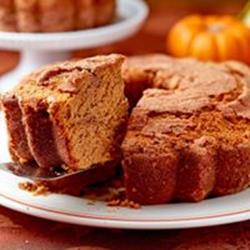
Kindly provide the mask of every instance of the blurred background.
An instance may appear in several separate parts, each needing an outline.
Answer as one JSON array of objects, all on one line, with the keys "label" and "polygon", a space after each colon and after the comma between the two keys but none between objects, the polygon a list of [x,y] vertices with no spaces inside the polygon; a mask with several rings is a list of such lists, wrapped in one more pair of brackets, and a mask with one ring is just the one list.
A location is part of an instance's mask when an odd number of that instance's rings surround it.
[{"label": "blurred background", "polygon": [[165,37],[170,28],[180,19],[185,16],[192,14],[229,14],[238,15],[247,2],[246,0],[146,0],[150,8],[150,14],[148,19],[142,30],[137,35],[122,42],[109,46],[102,47],[94,50],[82,51],[76,53],[77,56],[93,55],[97,51],[101,53],[108,53],[114,51],[124,53],[129,55],[134,54],[140,54],[154,52],[166,52]]},{"label": "blurred background", "polygon": [[[246,3],[246,0],[146,0],[150,8],[150,15],[142,30],[135,36],[121,42],[110,45],[88,50],[81,50],[73,53],[73,57],[83,57],[101,53],[105,53],[116,52],[123,53],[128,55],[155,52],[165,52],[166,51],[165,47],[166,35],[168,31],[176,21],[185,16],[191,14],[199,13],[200,14],[229,14],[238,15]],[[5,72],[14,67],[18,61],[18,54],[14,52],[6,52],[0,51],[0,74]]]}]

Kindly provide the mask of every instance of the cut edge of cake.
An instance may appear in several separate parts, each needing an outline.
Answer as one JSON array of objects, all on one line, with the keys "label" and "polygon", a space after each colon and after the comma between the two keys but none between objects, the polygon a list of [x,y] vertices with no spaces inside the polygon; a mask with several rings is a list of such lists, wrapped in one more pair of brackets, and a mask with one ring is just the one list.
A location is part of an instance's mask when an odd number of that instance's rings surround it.
[{"label": "cut edge of cake", "polygon": [[[49,66],[37,71],[24,79],[12,92],[2,98],[3,110],[5,111],[7,124],[9,132],[9,144],[10,150],[13,160],[17,161],[21,164],[29,163],[35,160],[40,167],[49,168],[59,164],[65,165],[72,170],[83,169],[88,169],[91,165],[99,163],[103,164],[108,161],[117,161],[121,160],[120,144],[123,137],[124,131],[126,125],[128,104],[123,92],[124,87],[121,75],[121,66],[124,60],[123,56],[114,54],[109,56],[99,56],[76,61],[66,62]],[[72,140],[78,140],[76,133],[80,128],[88,130],[92,134],[84,145],[83,140],[78,148]],[[86,158],[82,153],[86,149],[91,148],[91,141],[96,144],[96,148],[89,152]],[[75,122],[79,128],[71,128],[70,126],[74,126]],[[76,97],[78,92],[82,94],[81,98]],[[94,151],[96,157],[91,158]],[[90,130],[93,126],[97,131]],[[73,121],[72,115],[74,115],[76,121]],[[93,141],[98,137],[100,141]],[[80,159],[85,157],[86,161]],[[89,136],[86,133],[82,136]],[[76,159],[77,154],[81,155]],[[74,100],[78,102],[75,105]],[[85,111],[86,104],[88,107]],[[103,93],[100,92],[102,88]],[[64,119],[65,123],[61,121]]]}]

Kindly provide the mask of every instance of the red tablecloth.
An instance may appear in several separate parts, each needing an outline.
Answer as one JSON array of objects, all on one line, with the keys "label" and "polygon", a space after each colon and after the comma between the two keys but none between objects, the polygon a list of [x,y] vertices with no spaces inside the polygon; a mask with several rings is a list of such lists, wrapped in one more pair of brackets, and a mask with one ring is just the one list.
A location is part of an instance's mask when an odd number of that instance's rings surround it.
[{"label": "red tablecloth", "polygon": [[131,250],[135,249],[150,250],[170,250],[174,249],[179,250],[250,250],[250,222],[235,224],[224,226],[189,230],[137,231],[114,230],[82,227],[46,221],[17,213],[0,207],[0,249],[7,250],[21,249],[26,250],[32,249],[33,250],[67,249],[102,250],[106,249],[119,250]]}]

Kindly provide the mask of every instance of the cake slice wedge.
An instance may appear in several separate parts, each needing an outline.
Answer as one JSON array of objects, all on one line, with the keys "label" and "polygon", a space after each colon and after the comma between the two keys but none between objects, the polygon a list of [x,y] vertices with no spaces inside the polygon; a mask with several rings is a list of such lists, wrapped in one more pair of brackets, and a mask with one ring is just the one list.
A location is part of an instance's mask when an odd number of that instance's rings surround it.
[{"label": "cake slice wedge", "polygon": [[86,170],[97,164],[103,165],[108,162],[117,162],[121,160],[121,152],[120,147],[126,124],[128,105],[124,93],[124,85],[121,76],[121,66],[124,60],[123,56],[114,54],[106,56],[98,56],[77,61],[70,61],[47,66],[29,75],[11,92],[5,95],[2,99],[3,109],[5,113],[9,135],[9,147],[13,160],[21,164],[36,163],[40,168],[49,169],[60,166],[69,171]]}]

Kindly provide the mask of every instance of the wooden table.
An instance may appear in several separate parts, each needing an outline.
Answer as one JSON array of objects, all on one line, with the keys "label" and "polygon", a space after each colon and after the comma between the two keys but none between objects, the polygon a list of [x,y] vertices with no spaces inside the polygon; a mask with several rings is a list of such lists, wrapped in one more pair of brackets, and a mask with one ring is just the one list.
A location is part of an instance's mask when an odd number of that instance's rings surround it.
[{"label": "wooden table", "polygon": [[[14,250],[18,249],[29,250],[71,249],[102,250],[106,249],[119,250],[127,249],[131,250],[135,249],[170,250],[174,249],[179,250],[250,250],[250,221],[246,222],[217,227],[203,228],[184,230],[142,231],[136,231],[116,230],[92,228],[76,226],[48,221],[28,216],[0,207],[0,250]],[[92,50],[76,52],[73,55],[79,57],[100,53],[119,52],[127,54],[138,54],[154,52],[165,52],[165,33],[176,19],[190,12],[196,12],[192,7],[178,8],[171,5],[171,8],[162,6],[156,10],[152,11],[151,16],[144,28],[139,34],[132,38],[111,46],[107,46]],[[0,52],[0,74],[9,70],[17,64],[18,60],[18,53],[12,53]],[[236,11],[236,7],[231,8],[229,5],[226,12],[232,12]]]}]

